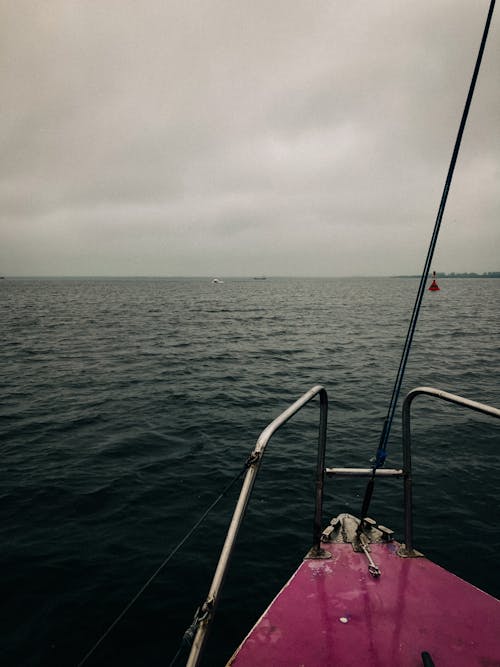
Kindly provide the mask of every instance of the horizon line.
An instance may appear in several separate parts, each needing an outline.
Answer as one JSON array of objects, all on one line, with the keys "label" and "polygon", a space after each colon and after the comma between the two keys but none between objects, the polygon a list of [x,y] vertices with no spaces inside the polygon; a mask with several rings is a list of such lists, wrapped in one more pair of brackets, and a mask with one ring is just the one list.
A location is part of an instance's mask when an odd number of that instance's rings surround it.
[{"label": "horizon line", "polygon": [[[351,279],[356,278],[419,278],[422,274],[364,274],[336,275],[332,274],[326,275],[298,274],[294,275],[280,274],[271,275],[261,274],[238,275],[226,274],[200,274],[178,275],[174,274],[168,275],[146,274],[11,274],[0,276],[1,279],[123,279],[212,279],[216,278],[253,280],[272,279],[316,279],[339,278]],[[491,274],[500,274],[500,271],[485,271],[481,272],[471,271],[465,271],[441,272],[437,271],[436,275],[442,277],[465,276],[469,275],[476,276],[487,276]]]}]

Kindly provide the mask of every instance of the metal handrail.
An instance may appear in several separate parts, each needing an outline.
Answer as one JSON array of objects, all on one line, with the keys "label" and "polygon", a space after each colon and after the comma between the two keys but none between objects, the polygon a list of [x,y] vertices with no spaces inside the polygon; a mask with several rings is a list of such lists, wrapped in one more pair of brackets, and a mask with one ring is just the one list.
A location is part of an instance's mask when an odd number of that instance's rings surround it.
[{"label": "metal handrail", "polygon": [[[334,467],[325,469],[325,475],[328,477],[370,477],[373,473],[373,468],[344,468]],[[404,473],[402,469],[394,469],[378,468],[374,471],[377,477],[403,477]]]},{"label": "metal handrail", "polygon": [[324,477],[328,400],[326,391],[321,385],[315,385],[268,425],[262,432],[257,441],[255,448],[248,461],[248,467],[221,553],[208,595],[201,609],[198,626],[186,667],[197,667],[206,639],[209,627],[215,611],[239,529],[245,513],[264,452],[269,441],[276,431],[318,394],[320,399],[320,416],[317,463],[315,503],[315,511],[313,525],[313,549],[319,556],[321,552],[320,543],[322,526],[323,485]]},{"label": "metal handrail", "polygon": [[413,513],[412,490],[411,445],[410,410],[413,400],[418,396],[423,394],[462,406],[481,413],[498,418],[500,418],[500,410],[496,408],[444,391],[430,387],[417,387],[408,393],[403,403],[403,460],[404,482],[405,531],[405,550],[409,556],[413,551]]},{"label": "metal handrail", "polygon": [[[247,462],[247,470],[207,598],[196,616],[196,633],[186,667],[197,667],[217,605],[238,532],[245,514],[258,471],[267,445],[274,433],[316,396],[320,396],[320,417],[317,462],[315,504],[315,511],[313,525],[313,545],[308,557],[322,557],[321,541],[323,496],[323,485],[325,476],[367,477],[373,473],[372,468],[325,468],[325,458],[328,400],[326,391],[321,385],[316,385],[307,392],[269,424],[261,433],[254,449]],[[377,476],[403,478],[404,488],[404,531],[405,539],[404,548],[400,553],[407,556],[420,555],[413,550],[413,517],[411,449],[410,409],[414,398],[423,394],[459,405],[500,419],[500,410],[496,408],[447,392],[431,387],[417,387],[408,393],[403,403],[403,469],[376,469]]]}]

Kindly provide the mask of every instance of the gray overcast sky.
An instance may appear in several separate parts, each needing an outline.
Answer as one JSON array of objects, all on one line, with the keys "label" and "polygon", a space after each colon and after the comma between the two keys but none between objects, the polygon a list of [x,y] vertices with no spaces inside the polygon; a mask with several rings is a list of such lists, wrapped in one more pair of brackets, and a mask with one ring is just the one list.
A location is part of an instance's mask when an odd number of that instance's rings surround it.
[{"label": "gray overcast sky", "polygon": [[[388,275],[421,272],[489,5],[486,0],[264,0],[36,0],[0,0],[0,143],[0,275]],[[433,266],[440,271],[500,271],[500,16],[496,10]]]}]

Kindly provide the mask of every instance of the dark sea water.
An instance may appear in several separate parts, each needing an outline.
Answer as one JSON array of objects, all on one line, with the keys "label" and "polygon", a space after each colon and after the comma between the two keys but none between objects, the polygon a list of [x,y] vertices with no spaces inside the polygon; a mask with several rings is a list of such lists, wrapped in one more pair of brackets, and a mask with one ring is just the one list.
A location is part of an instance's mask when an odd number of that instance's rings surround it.
[{"label": "dark sea water", "polygon": [[[368,466],[377,445],[418,283],[411,279],[226,279],[222,286],[205,279],[0,280],[1,334],[1,407],[0,564],[2,623],[1,665],[76,665],[241,467],[265,425],[315,383],[324,384],[330,399],[327,466]],[[494,595],[500,596],[499,555],[500,445],[498,421],[420,397],[414,411],[415,543],[426,555]],[[270,442],[242,530],[206,654],[205,666],[222,664],[310,547],[318,410],[315,402],[293,420]],[[430,384],[499,407],[500,279],[442,279],[440,292],[426,295],[403,390]],[[168,665],[194,612],[206,595],[237,492],[235,487],[147,589],[86,665]],[[402,535],[401,482],[379,481],[370,514]],[[359,512],[365,483],[341,480],[327,482],[324,521],[340,511]],[[388,466],[401,465],[399,412],[389,444]]]}]

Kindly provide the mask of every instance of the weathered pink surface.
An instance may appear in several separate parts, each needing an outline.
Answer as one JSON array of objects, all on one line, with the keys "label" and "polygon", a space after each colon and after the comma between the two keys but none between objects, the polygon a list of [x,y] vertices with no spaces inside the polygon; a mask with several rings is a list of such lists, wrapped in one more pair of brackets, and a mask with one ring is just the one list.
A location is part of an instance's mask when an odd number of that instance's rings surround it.
[{"label": "weathered pink surface", "polygon": [[424,558],[404,559],[396,555],[396,544],[371,544],[371,555],[383,574],[376,580],[368,574],[366,557],[361,553],[355,553],[350,544],[323,545],[333,554],[330,560],[305,560],[287,585],[269,607],[228,664],[234,667],[318,667],[322,666],[423,667],[421,653],[427,650],[437,667],[500,667],[500,602]]}]

